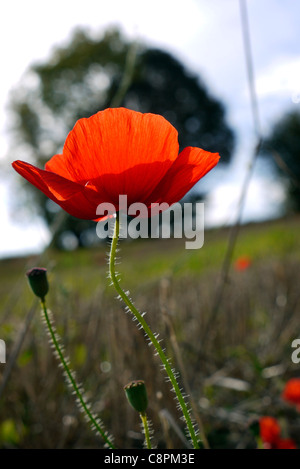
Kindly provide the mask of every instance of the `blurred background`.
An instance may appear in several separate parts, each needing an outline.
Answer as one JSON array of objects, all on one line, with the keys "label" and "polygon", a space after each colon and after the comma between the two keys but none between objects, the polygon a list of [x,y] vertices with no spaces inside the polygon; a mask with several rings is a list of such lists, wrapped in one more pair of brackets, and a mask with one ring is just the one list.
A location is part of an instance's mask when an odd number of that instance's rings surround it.
[{"label": "blurred background", "polygon": [[[196,145],[221,154],[223,163],[196,186],[196,192],[206,196],[206,223],[208,227],[234,223],[239,195],[256,143],[246,65],[247,55],[243,42],[243,29],[239,0],[209,2],[188,0],[184,7],[178,1],[138,5],[133,0],[125,3],[113,1],[106,5],[88,1],[84,9],[79,2],[54,3],[46,10],[36,1],[29,1],[26,6],[17,1],[10,2],[1,20],[3,66],[0,95],[1,218],[2,222],[0,256],[6,256],[40,251],[50,240],[48,226],[57,207],[36,198],[41,196],[26,183],[26,194],[21,189],[20,177],[14,174],[9,164],[16,159],[42,164],[55,153],[61,151],[66,135],[78,118],[89,115],[109,105],[123,105],[140,111],[161,113],[177,127],[182,146]],[[272,140],[277,125],[283,127],[282,134],[286,135],[285,124],[291,133],[299,123],[298,115],[300,98],[299,81],[300,74],[298,12],[297,2],[289,1],[284,5],[278,0],[268,0],[262,4],[254,0],[248,5],[249,25],[252,54],[252,69],[262,137]],[[287,209],[287,185],[292,182],[278,176],[278,158],[258,158],[243,210],[243,221],[255,221],[278,217]],[[64,226],[69,233],[69,248],[86,241],[78,239],[80,228]],[[288,158],[290,167],[293,157],[281,151],[281,169]],[[128,78],[121,95],[116,95],[125,73]],[[295,170],[295,161],[290,172]]]},{"label": "blurred background", "polygon": [[[138,373],[146,374],[153,397],[151,417],[160,430],[157,439],[161,447],[181,446],[182,442],[172,416],[177,412],[164,379],[154,374],[153,356],[146,352],[135,357],[131,352],[144,347],[144,338],[129,323],[105,282],[107,245],[97,239],[94,224],[63,215],[59,208],[12,170],[11,162],[18,159],[42,166],[55,154],[60,153],[67,134],[78,118],[87,117],[104,108],[122,106],[140,111],[162,114],[178,129],[180,147],[197,146],[221,155],[221,163],[192,189],[184,200],[205,202],[205,244],[199,252],[187,252],[178,240],[124,243],[124,281],[136,293],[138,307],[150,311],[153,328],[166,331],[168,351],[180,369],[180,359],[175,355],[179,342],[187,372],[183,380],[192,388],[198,413],[202,414],[211,445],[217,447],[255,447],[249,423],[263,413],[271,412],[282,417],[286,431],[299,438],[299,417],[279,400],[284,380],[300,372],[290,359],[290,344],[299,334],[299,258],[300,99],[299,4],[292,0],[250,0],[199,0],[138,2],[134,0],[44,2],[11,0],[5,7],[0,22],[2,63],[0,97],[0,215],[1,299],[0,338],[7,342],[10,367],[2,365],[0,391],[2,418],[0,441],[3,447],[95,447],[98,442],[83,425],[65,388],[45,340],[34,302],[24,279],[25,269],[41,263],[49,269],[53,291],[51,305],[71,360],[89,389],[97,411],[104,412],[104,418],[122,447],[141,446],[138,425],[123,399],[122,388],[128,380],[142,378]],[[289,428],[285,418],[287,414],[295,419]]]}]

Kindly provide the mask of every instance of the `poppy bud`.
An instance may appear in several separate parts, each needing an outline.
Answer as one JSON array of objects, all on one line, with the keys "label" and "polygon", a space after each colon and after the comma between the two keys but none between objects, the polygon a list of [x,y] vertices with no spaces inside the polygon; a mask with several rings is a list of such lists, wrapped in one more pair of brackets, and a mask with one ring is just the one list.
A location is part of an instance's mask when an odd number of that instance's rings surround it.
[{"label": "poppy bud", "polygon": [[144,381],[140,380],[136,380],[138,381],[133,381],[125,386],[124,389],[128,400],[131,405],[134,409],[140,413],[144,413],[146,411],[148,404],[148,400],[146,388]]},{"label": "poppy bud", "polygon": [[248,424],[248,427],[251,432],[255,438],[258,438],[260,435],[260,424],[258,419],[257,418],[253,418],[255,419],[250,420]]},{"label": "poppy bud", "polygon": [[44,300],[44,298],[48,292],[49,288],[47,277],[47,270],[48,269],[35,267],[26,272],[29,282],[30,285],[34,294],[42,300]]}]

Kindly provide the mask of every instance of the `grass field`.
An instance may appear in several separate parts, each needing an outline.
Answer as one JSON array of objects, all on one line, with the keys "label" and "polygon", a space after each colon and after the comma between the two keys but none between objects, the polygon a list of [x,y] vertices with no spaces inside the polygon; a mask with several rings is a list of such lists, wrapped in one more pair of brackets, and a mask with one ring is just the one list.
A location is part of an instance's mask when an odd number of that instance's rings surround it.
[{"label": "grass field", "polygon": [[[190,392],[195,405],[195,416],[202,419],[211,448],[256,448],[256,441],[250,428],[251,422],[263,415],[271,415],[278,418],[286,435],[295,439],[300,447],[300,415],[279,398],[285,382],[291,377],[300,375],[300,365],[291,362],[291,342],[300,336],[300,217],[295,217],[261,224],[244,226],[240,231],[229,276],[224,289],[220,306],[216,309],[216,300],[222,280],[221,270],[228,242],[228,229],[206,231],[204,247],[199,250],[185,250],[183,240],[140,240],[120,243],[120,269],[122,286],[129,291],[140,311],[147,311],[146,317],[153,330],[161,334],[168,355],[181,374],[180,383]],[[122,387],[134,379],[144,379],[147,386],[154,444],[161,448],[184,448],[184,428],[171,391],[153,351],[120,302],[115,299],[115,293],[107,278],[107,259],[108,245],[96,249],[68,252],[46,251],[38,265],[48,268],[50,289],[47,299],[62,341],[95,412],[101,417],[110,433],[114,435],[116,446],[123,448],[142,448],[143,438],[138,415],[129,407]],[[0,448],[100,448],[104,445],[91,430],[80,414],[49,346],[39,306],[27,284],[25,271],[38,263],[37,257],[1,260],[0,265],[0,338],[5,340],[7,348],[7,364],[0,364],[2,379],[27,319],[28,329],[16,362],[0,399]],[[248,256],[252,263],[241,272],[233,267],[239,256]],[[32,310],[32,321],[27,318]]]}]

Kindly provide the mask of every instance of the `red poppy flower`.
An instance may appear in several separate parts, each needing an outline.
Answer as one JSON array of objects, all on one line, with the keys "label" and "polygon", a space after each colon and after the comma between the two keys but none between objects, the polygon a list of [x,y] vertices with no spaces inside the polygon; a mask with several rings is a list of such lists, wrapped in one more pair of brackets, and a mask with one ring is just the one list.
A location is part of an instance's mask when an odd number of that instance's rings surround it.
[{"label": "red poppy flower", "polygon": [[96,215],[96,208],[101,202],[112,203],[117,211],[119,210],[119,195],[127,195],[127,203],[142,202],[149,208],[151,204],[166,202],[170,205],[180,200],[193,186],[201,178],[219,162],[219,155],[194,147],[188,147],[178,154],[179,149],[177,131],[170,123],[161,116],[153,114],[144,114],[123,108],[102,110],[89,118],[80,119],[67,137],[62,154],[53,156],[43,170],[23,161],[16,161],[12,164],[15,170],[71,215],[80,218],[98,221],[103,218]]},{"label": "red poppy flower", "polygon": [[289,450],[293,449],[297,449],[297,447],[294,441],[294,440],[287,438],[289,439],[280,439],[277,443],[276,449],[287,449]]},{"label": "red poppy flower", "polygon": [[300,378],[291,378],[286,384],[282,394],[282,398],[287,401],[298,406],[300,406]]},{"label": "red poppy flower", "polygon": [[259,422],[260,432],[260,436],[262,440],[265,449],[298,449],[293,439],[284,439],[280,437],[281,431],[280,426],[275,418],[267,416],[260,418]]},{"label": "red poppy flower", "polygon": [[280,427],[276,419],[272,417],[266,416],[265,417],[261,417],[259,421],[260,431],[260,436],[264,444],[269,448],[275,448],[280,438],[280,431],[281,433]]},{"label": "red poppy flower", "polygon": [[237,271],[241,271],[245,270],[249,268],[251,264],[251,259],[247,256],[242,256],[238,258],[235,263],[235,268]]}]

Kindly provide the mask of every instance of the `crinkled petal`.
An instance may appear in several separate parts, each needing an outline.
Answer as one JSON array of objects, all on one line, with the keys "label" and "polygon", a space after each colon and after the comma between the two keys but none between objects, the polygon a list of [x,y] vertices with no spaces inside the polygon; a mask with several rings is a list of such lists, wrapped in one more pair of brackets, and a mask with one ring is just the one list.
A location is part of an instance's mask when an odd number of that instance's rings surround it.
[{"label": "crinkled petal", "polygon": [[[117,194],[127,195],[129,199],[136,197],[141,201],[145,200],[153,191],[170,168],[178,155],[178,135],[176,129],[165,119],[161,116],[153,114],[144,114],[123,108],[103,110],[87,119],[80,119],[67,137],[63,151],[64,168],[70,175],[73,181],[91,181],[112,198]],[[58,157],[52,164],[52,169],[56,163],[61,170],[61,161]],[[107,175],[114,176],[108,178]],[[139,170],[143,167],[143,171]]]},{"label": "crinkled petal", "polygon": [[211,153],[199,148],[193,147],[186,147],[180,154],[156,188],[147,201],[147,206],[151,203],[160,203],[165,202],[170,205],[181,200],[186,193],[217,164],[220,158],[219,153]]},{"label": "crinkled petal", "polygon": [[59,175],[67,179],[72,180],[72,176],[69,171],[66,165],[66,162],[64,156],[60,154],[56,154],[58,155],[55,155],[47,162],[45,166],[45,170],[50,171]]},{"label": "crinkled petal", "polygon": [[66,212],[75,217],[85,219],[89,219],[93,220],[98,218],[96,214],[96,208],[98,203],[102,202],[100,195],[94,192],[93,188],[81,185],[66,179],[61,176],[49,171],[42,170],[28,163],[20,161],[15,161],[12,165],[17,172],[45,194],[48,197],[62,207]]}]

